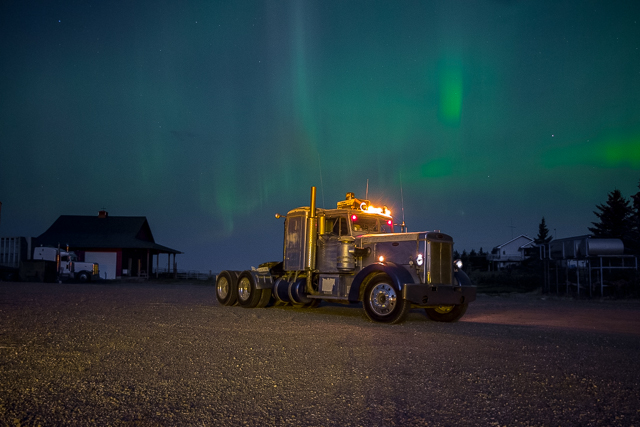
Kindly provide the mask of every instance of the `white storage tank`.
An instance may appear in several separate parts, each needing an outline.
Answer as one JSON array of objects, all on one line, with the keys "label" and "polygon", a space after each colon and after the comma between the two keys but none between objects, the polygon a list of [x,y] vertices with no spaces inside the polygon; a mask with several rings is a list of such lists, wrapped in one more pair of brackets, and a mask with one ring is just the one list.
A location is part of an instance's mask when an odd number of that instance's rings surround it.
[{"label": "white storage tank", "polygon": [[580,242],[578,250],[581,257],[585,257],[607,255],[624,255],[624,243],[619,239],[607,239],[589,238]]}]

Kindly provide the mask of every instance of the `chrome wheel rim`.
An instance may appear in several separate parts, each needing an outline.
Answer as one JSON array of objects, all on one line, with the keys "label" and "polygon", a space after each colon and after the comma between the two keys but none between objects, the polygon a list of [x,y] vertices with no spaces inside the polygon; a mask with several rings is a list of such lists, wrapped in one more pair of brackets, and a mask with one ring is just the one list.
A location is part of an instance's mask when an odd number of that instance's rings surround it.
[{"label": "chrome wheel rim", "polygon": [[249,279],[245,277],[244,277],[239,281],[238,286],[238,294],[239,298],[243,301],[247,301],[249,299],[251,290]]},{"label": "chrome wheel rim", "polygon": [[397,303],[397,295],[395,289],[387,283],[380,283],[375,285],[369,296],[369,304],[372,310],[376,315],[383,316],[389,315],[394,309]]},{"label": "chrome wheel rim", "polygon": [[225,299],[229,294],[230,288],[228,280],[224,277],[218,281],[217,288],[217,290],[218,294],[221,299]]}]

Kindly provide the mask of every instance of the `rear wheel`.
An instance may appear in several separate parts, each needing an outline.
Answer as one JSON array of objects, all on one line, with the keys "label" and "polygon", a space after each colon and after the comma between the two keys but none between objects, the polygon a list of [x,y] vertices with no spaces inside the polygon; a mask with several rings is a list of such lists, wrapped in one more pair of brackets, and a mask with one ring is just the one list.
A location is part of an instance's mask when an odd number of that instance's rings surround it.
[{"label": "rear wheel", "polygon": [[219,303],[224,306],[230,306],[235,304],[237,300],[237,273],[233,271],[223,271],[217,276],[216,287],[216,297]]},{"label": "rear wheel", "polygon": [[465,313],[468,307],[468,303],[457,305],[447,305],[439,306],[431,308],[425,308],[426,315],[432,320],[442,322],[455,322],[461,318]]},{"label": "rear wheel", "polygon": [[387,274],[381,274],[372,279],[368,284],[365,289],[363,305],[367,317],[373,321],[387,323],[398,323],[404,320],[410,308],[410,303],[403,299],[401,293]]},{"label": "rear wheel", "polygon": [[253,275],[248,271],[244,271],[238,276],[237,293],[238,304],[246,308],[254,308],[258,306],[261,301],[263,294],[262,289],[257,289]]},{"label": "rear wheel", "polygon": [[259,289],[256,291],[260,291],[261,295],[260,300],[257,305],[256,308],[261,308],[265,307],[271,302],[272,292],[270,289]]}]

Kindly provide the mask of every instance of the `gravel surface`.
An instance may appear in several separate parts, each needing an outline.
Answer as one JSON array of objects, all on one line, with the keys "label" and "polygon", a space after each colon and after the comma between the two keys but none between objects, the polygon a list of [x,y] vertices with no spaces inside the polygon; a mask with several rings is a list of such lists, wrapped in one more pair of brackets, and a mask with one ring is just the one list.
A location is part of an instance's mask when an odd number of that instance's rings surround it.
[{"label": "gravel surface", "polygon": [[421,310],[412,310],[406,323],[388,326],[367,321],[360,307],[324,303],[315,310],[281,306],[256,309],[222,307],[215,301],[214,287],[195,284],[58,284],[0,283],[0,425],[176,425],[271,426],[287,425],[354,426],[568,426],[640,426],[640,302],[608,302],[543,299],[538,296],[500,297],[479,296],[459,323],[447,324],[428,321]]}]

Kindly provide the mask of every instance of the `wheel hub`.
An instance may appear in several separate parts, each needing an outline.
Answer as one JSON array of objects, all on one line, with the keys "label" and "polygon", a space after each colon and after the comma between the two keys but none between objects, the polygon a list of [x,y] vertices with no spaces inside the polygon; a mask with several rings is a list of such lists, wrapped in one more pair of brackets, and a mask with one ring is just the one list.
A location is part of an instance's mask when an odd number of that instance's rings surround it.
[{"label": "wheel hub", "polygon": [[449,306],[441,305],[443,306],[438,306],[433,309],[438,313],[442,314],[446,314],[452,311],[454,307],[453,305],[447,305]]},{"label": "wheel hub", "polygon": [[247,301],[248,300],[250,296],[251,288],[249,281],[246,277],[243,277],[238,284],[238,294],[239,298],[243,301]]},{"label": "wheel hub", "polygon": [[393,311],[397,302],[397,295],[393,287],[386,283],[378,283],[372,290],[370,296],[371,308],[377,315],[382,316],[387,315]]},{"label": "wheel hub", "polygon": [[221,299],[224,299],[228,296],[230,288],[229,284],[226,278],[221,278],[218,283],[217,288],[218,295],[219,295]]}]

